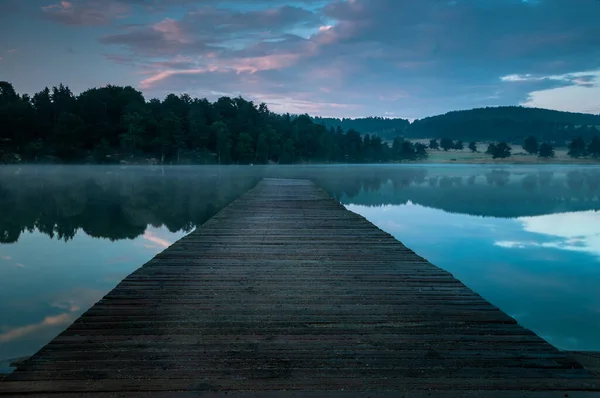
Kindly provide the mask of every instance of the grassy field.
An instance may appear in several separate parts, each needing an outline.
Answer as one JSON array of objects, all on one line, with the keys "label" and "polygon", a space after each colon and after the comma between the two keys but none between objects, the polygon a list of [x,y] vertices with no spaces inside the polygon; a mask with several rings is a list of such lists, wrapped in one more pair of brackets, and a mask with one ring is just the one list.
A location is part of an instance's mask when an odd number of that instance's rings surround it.
[{"label": "grassy field", "polygon": [[[589,159],[573,159],[567,155],[568,149],[563,147],[559,148],[555,148],[555,157],[548,159],[540,158],[536,155],[530,155],[519,145],[510,144],[512,151],[511,157],[504,159],[495,159],[485,153],[489,143],[487,142],[477,142],[478,152],[472,153],[466,146],[469,143],[465,143],[465,149],[461,151],[451,150],[447,151],[439,150],[428,150],[429,158],[423,162],[432,163],[479,163],[483,164],[492,163],[505,163],[509,164],[513,163],[524,164],[563,164],[567,163],[571,164],[575,163],[580,164],[599,164],[599,160]],[[410,140],[412,141],[429,145],[429,139]]]}]

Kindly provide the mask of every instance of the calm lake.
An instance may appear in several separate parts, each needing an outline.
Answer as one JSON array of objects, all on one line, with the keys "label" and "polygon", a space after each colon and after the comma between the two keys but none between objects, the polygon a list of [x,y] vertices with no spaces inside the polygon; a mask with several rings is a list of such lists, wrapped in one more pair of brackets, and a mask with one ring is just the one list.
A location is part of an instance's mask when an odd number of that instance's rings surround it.
[{"label": "calm lake", "polygon": [[365,165],[359,166],[147,167],[36,166],[0,168],[0,372],[9,370],[8,359],[33,354],[134,270],[213,215],[264,177],[311,178],[352,211],[360,214],[433,263],[455,275],[458,279],[558,348],[573,350],[600,350],[600,176],[600,167],[562,166]]}]

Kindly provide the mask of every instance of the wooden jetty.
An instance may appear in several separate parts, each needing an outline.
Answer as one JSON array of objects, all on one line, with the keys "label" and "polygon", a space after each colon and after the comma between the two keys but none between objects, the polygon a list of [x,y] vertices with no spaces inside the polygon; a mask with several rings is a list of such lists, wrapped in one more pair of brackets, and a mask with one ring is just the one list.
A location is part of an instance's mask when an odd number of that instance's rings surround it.
[{"label": "wooden jetty", "polygon": [[599,397],[600,380],[575,361],[517,323],[445,271],[439,269],[360,216],[349,211],[310,181],[266,179],[197,229],[139,268],[0,384],[0,395],[111,397],[115,396],[292,397],[439,397],[480,396]]}]

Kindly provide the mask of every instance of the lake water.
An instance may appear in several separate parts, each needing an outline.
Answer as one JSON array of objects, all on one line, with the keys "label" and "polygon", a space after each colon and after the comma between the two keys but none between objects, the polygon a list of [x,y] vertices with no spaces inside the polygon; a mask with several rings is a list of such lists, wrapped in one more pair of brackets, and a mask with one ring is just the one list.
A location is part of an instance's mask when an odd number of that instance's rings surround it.
[{"label": "lake water", "polygon": [[0,372],[9,370],[7,359],[33,354],[115,286],[123,278],[217,212],[264,177],[311,178],[352,211],[357,212],[436,265],[454,274],[458,279],[558,348],[573,350],[600,350],[600,177],[600,167],[562,166],[527,167],[521,166],[363,165],[353,166],[171,167],[0,167]]}]

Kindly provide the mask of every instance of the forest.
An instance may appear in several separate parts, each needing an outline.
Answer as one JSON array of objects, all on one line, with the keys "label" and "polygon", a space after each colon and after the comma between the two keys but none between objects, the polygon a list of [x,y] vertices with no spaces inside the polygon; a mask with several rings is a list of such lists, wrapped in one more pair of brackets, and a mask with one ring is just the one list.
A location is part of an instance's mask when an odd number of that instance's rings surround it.
[{"label": "forest", "polygon": [[395,137],[408,137],[408,131],[411,123],[406,119],[396,118],[371,117],[350,119],[352,118],[328,118],[314,117],[313,120],[318,124],[323,124],[328,128],[340,128],[345,131],[352,129],[356,130],[364,134],[374,134],[380,137],[384,140],[392,141]]},{"label": "forest", "polygon": [[568,142],[577,137],[589,140],[599,135],[600,115],[567,112],[518,106],[501,106],[448,112],[448,113],[416,120],[411,123],[407,119],[374,117],[351,119],[322,118],[316,117],[313,120],[328,127],[340,127],[344,130],[354,129],[362,133],[374,134],[385,140],[392,140],[398,136],[410,139],[425,139],[446,137],[451,140],[472,141],[500,141],[520,143],[527,137],[531,135],[541,142],[551,143],[555,146],[566,146]]},{"label": "forest", "polygon": [[[514,106],[457,111],[413,121],[375,117],[352,119],[324,118],[271,112],[266,104],[256,104],[243,98],[222,97],[213,102],[184,95],[169,94],[166,98],[146,100],[141,92],[133,88],[110,85],[89,89],[76,96],[65,84],[45,89],[32,95],[17,93],[9,82],[0,82],[0,163],[130,163],[173,164],[284,164],[307,163],[378,163],[425,160],[429,155],[428,150],[462,150],[467,146],[473,152],[478,152],[477,142],[492,142],[484,153],[494,158],[511,157],[510,143],[530,142],[528,153],[546,158],[554,157],[554,148],[568,146],[571,158],[600,158],[600,133],[596,126],[600,126],[600,115],[573,113]],[[410,141],[429,138],[429,145]]]},{"label": "forest", "polygon": [[568,142],[579,136],[588,141],[600,134],[596,126],[600,126],[600,115],[566,112],[517,106],[504,106],[506,107],[483,108],[461,111],[455,111],[440,115],[416,120],[410,124],[405,136],[414,139],[422,138],[445,137],[456,140],[522,142],[527,137],[533,135],[538,141],[551,143],[555,146],[566,146]]},{"label": "forest", "polygon": [[240,97],[236,98],[222,97],[213,102],[184,95],[169,94],[164,100],[152,99],[147,102],[141,92],[131,87],[108,86],[90,89],[76,95],[65,85],[44,89],[32,95],[18,94],[9,82],[0,82],[0,161],[10,162],[9,156],[26,162],[109,163],[133,161],[143,159],[151,163],[201,164],[336,163],[372,163],[426,159],[427,153],[425,145],[397,139],[390,145],[379,137],[360,133],[354,129],[328,127],[314,121],[307,115],[278,114],[270,111],[265,103],[257,105]]}]

